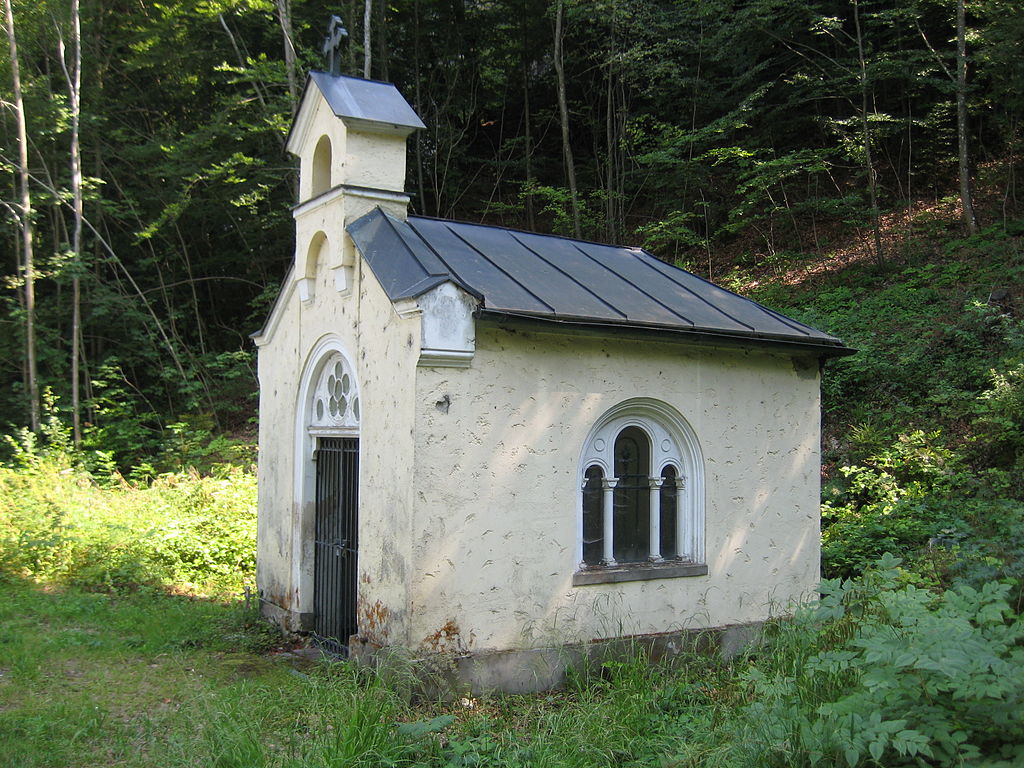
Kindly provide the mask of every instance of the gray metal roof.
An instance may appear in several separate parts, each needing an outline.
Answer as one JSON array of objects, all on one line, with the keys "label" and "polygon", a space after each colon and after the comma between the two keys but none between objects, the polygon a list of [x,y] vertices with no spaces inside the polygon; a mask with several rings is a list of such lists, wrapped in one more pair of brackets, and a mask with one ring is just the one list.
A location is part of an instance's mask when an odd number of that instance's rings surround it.
[{"label": "gray metal roof", "polygon": [[318,71],[311,71],[308,79],[317,86],[336,115],[343,119],[371,124],[382,124],[408,132],[426,127],[408,103],[393,84]]},{"label": "gray metal roof", "polygon": [[347,227],[361,253],[392,301],[415,297],[448,280],[456,284],[480,300],[479,315],[595,326],[623,326],[709,337],[748,345],[765,343],[816,347],[826,356],[852,353],[840,340],[661,261],[642,249],[612,246],[497,227],[411,216],[405,222],[377,208]]}]

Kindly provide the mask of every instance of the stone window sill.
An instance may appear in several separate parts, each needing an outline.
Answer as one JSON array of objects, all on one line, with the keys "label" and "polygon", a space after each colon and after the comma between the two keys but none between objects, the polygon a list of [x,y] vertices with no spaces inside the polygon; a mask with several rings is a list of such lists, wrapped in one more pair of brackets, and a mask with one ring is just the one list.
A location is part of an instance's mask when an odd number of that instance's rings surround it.
[{"label": "stone window sill", "polygon": [[701,576],[707,575],[708,569],[707,564],[673,561],[658,563],[639,563],[621,564],[614,566],[590,566],[573,574],[572,585],[575,586],[659,579]]}]

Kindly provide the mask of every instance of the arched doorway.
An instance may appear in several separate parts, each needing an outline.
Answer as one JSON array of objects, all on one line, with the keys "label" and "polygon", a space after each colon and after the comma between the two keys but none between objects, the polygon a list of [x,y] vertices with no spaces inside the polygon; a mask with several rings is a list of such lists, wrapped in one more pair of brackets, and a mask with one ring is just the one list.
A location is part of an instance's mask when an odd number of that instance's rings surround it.
[{"label": "arched doorway", "polygon": [[303,552],[312,554],[313,564],[309,586],[312,593],[312,629],[318,646],[330,652],[344,654],[350,637],[358,632],[356,616],[358,577],[359,475],[359,429],[361,405],[356,377],[346,357],[335,345],[320,345],[312,375],[307,377],[302,418],[301,453],[303,501],[301,505],[312,517],[303,528],[312,540],[312,552],[304,545]]}]

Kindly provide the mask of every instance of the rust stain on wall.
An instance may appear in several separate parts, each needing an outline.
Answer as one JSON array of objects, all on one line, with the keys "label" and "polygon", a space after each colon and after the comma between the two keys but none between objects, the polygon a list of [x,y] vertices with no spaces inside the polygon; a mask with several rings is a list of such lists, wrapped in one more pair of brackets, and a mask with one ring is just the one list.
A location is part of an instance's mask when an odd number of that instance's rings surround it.
[{"label": "rust stain on wall", "polygon": [[384,646],[389,644],[390,628],[389,620],[391,611],[379,600],[371,604],[360,598],[357,607],[357,614],[359,633],[362,641],[378,646]]},{"label": "rust stain on wall", "polygon": [[450,619],[436,631],[423,639],[423,645],[430,650],[437,653],[466,653],[466,646],[462,639],[459,627],[454,620]]}]

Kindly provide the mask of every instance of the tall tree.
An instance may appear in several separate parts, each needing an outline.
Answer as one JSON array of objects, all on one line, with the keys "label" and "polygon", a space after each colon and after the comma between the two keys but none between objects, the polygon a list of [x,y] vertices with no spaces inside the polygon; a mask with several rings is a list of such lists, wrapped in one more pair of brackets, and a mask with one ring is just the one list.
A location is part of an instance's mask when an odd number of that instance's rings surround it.
[{"label": "tall tree", "polygon": [[956,83],[958,154],[958,170],[962,208],[962,218],[965,226],[972,235],[977,231],[977,226],[970,181],[970,164],[967,127],[967,74],[968,62],[966,48],[965,0],[957,0],[956,17],[957,39],[957,74]]},{"label": "tall tree", "polygon": [[363,30],[364,61],[363,66],[363,78],[370,79],[371,75],[372,48],[371,43],[371,25],[373,5],[371,0],[365,0],[364,5]]},{"label": "tall tree", "polygon": [[299,90],[295,44],[291,13],[291,0],[274,0],[279,23],[282,33],[285,62],[291,107],[291,113],[293,118],[298,108]]},{"label": "tall tree", "polygon": [[35,295],[35,269],[33,247],[33,215],[30,185],[29,152],[24,101],[22,92],[21,69],[11,0],[4,0],[5,20],[9,46],[14,101],[13,105],[17,124],[18,160],[18,170],[20,201],[19,219],[22,236],[22,257],[24,288],[26,380],[29,397],[30,422],[32,431],[39,432],[41,424],[40,393],[38,378],[35,322],[36,318]]},{"label": "tall tree", "polygon": [[71,64],[69,69],[66,57],[65,47],[61,38],[59,56],[67,85],[71,122],[70,151],[70,164],[73,214],[71,251],[72,285],[71,378],[73,438],[76,447],[80,445],[82,437],[81,428],[80,368],[81,350],[81,293],[82,237],[84,214],[82,160],[80,136],[82,51],[81,46],[81,21],[79,0],[71,0],[70,21]]},{"label": "tall tree", "polygon": [[564,0],[557,0],[555,16],[554,47],[554,63],[557,79],[557,96],[561,131],[563,160],[569,192],[574,234],[577,238],[581,236],[581,225],[575,164],[570,137],[570,120],[567,102],[565,68],[563,56],[564,38]]},{"label": "tall tree", "polygon": [[874,240],[874,253],[876,260],[881,261],[884,257],[881,235],[880,215],[878,195],[878,178],[872,154],[872,135],[869,125],[869,102],[870,90],[866,60],[864,35],[861,22],[860,0],[852,0],[858,68],[858,78],[861,102],[859,113],[862,135],[862,148],[869,192],[870,210]]}]

